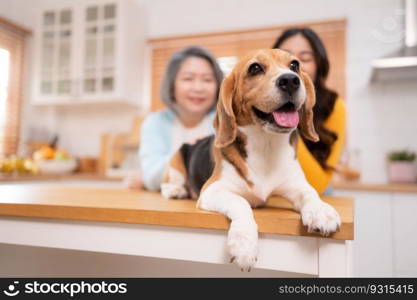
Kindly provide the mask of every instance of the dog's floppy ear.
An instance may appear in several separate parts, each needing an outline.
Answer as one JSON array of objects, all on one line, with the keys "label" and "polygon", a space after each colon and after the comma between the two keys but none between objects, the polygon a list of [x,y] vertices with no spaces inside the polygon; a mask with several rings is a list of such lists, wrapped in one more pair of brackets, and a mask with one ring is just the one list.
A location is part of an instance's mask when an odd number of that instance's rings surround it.
[{"label": "dog's floppy ear", "polygon": [[300,72],[303,81],[305,86],[306,92],[306,99],[304,104],[301,110],[300,123],[299,125],[301,133],[304,137],[314,142],[319,141],[319,137],[315,130],[313,120],[313,109],[316,100],[315,95],[315,91],[314,86],[309,76],[304,72]]},{"label": "dog's floppy ear", "polygon": [[220,95],[219,100],[217,106],[217,112],[214,121],[214,126],[216,130],[215,147],[220,148],[225,147],[229,145],[235,140],[237,132],[236,120],[235,115],[233,109],[233,99],[235,95],[236,90],[235,83],[235,78],[236,76],[233,71],[228,77],[223,80],[220,91]]}]

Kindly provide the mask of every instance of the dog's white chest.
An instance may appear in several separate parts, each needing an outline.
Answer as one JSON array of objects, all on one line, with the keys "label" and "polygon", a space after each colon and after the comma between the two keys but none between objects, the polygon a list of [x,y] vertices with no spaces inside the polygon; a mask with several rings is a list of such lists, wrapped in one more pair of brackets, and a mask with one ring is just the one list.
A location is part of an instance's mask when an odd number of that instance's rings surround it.
[{"label": "dog's white chest", "polygon": [[264,134],[258,135],[251,133],[246,133],[250,136],[255,138],[248,140],[247,149],[248,180],[253,183],[251,190],[252,195],[262,201],[266,201],[270,194],[288,179],[292,172],[295,162],[296,164],[294,149],[289,142],[289,137],[287,134],[277,135],[266,135]]},{"label": "dog's white chest", "polygon": [[270,162],[269,164],[265,165],[250,164],[251,166],[248,173],[249,177],[248,179],[253,183],[252,190],[253,194],[264,201],[266,201],[270,194],[280,186],[286,179],[290,172],[290,167],[287,161],[282,161],[279,157],[275,160]]}]

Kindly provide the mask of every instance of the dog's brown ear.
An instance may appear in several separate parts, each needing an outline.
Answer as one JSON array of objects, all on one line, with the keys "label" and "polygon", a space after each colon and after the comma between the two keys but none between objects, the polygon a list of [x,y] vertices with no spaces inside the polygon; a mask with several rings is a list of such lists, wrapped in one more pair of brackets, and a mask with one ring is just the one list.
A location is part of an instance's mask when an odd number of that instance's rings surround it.
[{"label": "dog's brown ear", "polygon": [[314,142],[319,141],[319,137],[315,130],[314,126],[313,117],[313,109],[316,100],[315,95],[315,91],[314,86],[308,74],[304,72],[300,72],[301,76],[305,86],[306,92],[306,99],[304,104],[301,110],[300,123],[299,125],[301,133],[304,137]]},{"label": "dog's brown ear", "polygon": [[233,99],[235,95],[236,90],[235,83],[235,79],[236,75],[232,72],[228,77],[224,79],[221,86],[219,100],[217,106],[217,112],[214,121],[214,126],[216,130],[215,147],[220,148],[225,147],[229,145],[235,140],[237,132],[236,120],[235,115],[233,109]]}]

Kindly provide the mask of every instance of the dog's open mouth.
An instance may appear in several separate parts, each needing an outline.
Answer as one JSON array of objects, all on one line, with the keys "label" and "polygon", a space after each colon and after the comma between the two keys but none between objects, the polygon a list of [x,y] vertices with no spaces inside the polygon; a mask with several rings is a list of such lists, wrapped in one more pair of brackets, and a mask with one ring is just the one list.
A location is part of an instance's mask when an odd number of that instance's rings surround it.
[{"label": "dog's open mouth", "polygon": [[253,110],[256,116],[260,119],[267,122],[275,125],[282,128],[294,128],[298,125],[299,121],[299,115],[293,103],[289,102],[283,105],[274,111],[270,113],[266,113],[260,110],[253,106]]}]

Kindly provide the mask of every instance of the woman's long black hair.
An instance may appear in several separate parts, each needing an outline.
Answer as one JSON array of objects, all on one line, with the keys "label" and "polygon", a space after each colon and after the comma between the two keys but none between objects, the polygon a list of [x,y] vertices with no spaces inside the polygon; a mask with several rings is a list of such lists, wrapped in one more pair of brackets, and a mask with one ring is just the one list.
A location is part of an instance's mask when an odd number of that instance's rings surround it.
[{"label": "woman's long black hair", "polygon": [[332,168],[326,164],[327,157],[329,157],[332,146],[337,139],[337,135],[336,133],[325,128],[324,124],[333,110],[338,94],[334,91],[327,88],[325,83],[329,72],[329,62],[326,50],[321,40],[315,32],[308,28],[291,28],[284,31],[277,39],[272,48],[279,48],[283,42],[289,38],[299,34],[306,38],[313,50],[313,54],[317,67],[316,76],[314,83],[316,94],[316,103],[313,109],[314,115],[314,124],[316,131],[320,138],[319,142],[312,142],[303,137],[302,138],[308,149],[323,168],[326,170]]}]

